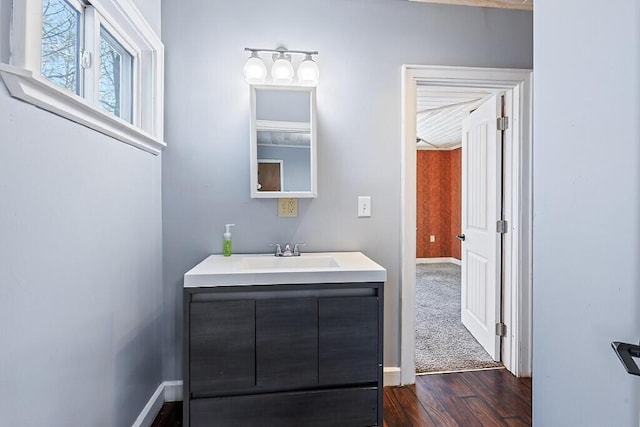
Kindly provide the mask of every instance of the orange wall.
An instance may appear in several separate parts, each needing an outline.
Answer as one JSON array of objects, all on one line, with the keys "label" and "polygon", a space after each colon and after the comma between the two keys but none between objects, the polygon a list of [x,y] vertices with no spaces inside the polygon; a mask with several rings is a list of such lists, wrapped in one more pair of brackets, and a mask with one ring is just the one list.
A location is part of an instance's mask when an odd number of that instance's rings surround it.
[{"label": "orange wall", "polygon": [[455,238],[455,236],[462,233],[461,224],[461,218],[462,214],[461,207],[461,180],[462,182],[461,148],[450,151],[451,155],[450,161],[451,173],[451,214],[451,235],[453,240],[451,240],[451,256],[457,259],[461,259],[461,242]]},{"label": "orange wall", "polygon": [[[417,150],[417,243],[416,254],[417,258],[448,257],[461,258],[461,244],[455,237],[461,230],[461,148],[450,151]],[[429,242],[430,235],[435,235],[436,242]]]}]

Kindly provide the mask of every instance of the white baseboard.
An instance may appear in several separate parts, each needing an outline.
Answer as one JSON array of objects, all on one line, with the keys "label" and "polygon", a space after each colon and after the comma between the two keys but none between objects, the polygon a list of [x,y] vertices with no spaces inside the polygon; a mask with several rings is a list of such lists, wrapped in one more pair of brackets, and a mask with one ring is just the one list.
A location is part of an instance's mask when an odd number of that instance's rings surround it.
[{"label": "white baseboard", "polygon": [[383,386],[395,386],[400,385],[401,380],[400,371],[400,367],[384,367],[383,372]]},{"label": "white baseboard", "polygon": [[460,266],[461,265],[461,261],[456,258],[452,257],[437,257],[433,258],[417,258],[416,260],[416,264],[421,264],[442,263],[452,263]]},{"label": "white baseboard", "polygon": [[183,381],[165,381],[159,385],[133,424],[132,427],[150,427],[165,402],[172,402],[182,400],[183,388]]},{"label": "white baseboard", "polygon": [[163,384],[165,385],[164,400],[166,402],[175,402],[182,401],[183,397],[183,380],[178,380],[176,381],[165,381]]}]

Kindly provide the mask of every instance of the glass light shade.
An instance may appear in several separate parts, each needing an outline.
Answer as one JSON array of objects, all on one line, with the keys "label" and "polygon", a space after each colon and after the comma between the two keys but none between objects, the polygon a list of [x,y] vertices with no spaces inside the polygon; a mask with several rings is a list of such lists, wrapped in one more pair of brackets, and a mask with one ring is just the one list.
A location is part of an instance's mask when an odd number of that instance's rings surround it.
[{"label": "glass light shade", "polygon": [[281,58],[276,59],[271,69],[271,75],[274,82],[283,83],[290,83],[294,75],[294,70],[292,64],[288,60],[283,57],[279,57]]},{"label": "glass light shade", "polygon": [[266,78],[267,74],[267,70],[265,65],[262,59],[254,52],[250,58],[247,61],[244,67],[244,73],[245,79],[249,82],[264,82]]},{"label": "glass light shade", "polygon": [[317,83],[319,76],[319,69],[317,65],[313,60],[309,54],[305,59],[299,66],[297,72],[297,76],[300,83],[315,84]]}]

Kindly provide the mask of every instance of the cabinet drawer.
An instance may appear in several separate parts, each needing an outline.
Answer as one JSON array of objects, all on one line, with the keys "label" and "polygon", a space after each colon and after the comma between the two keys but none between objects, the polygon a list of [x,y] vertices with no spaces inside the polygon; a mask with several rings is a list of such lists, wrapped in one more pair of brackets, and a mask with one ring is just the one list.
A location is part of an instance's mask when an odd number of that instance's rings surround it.
[{"label": "cabinet drawer", "polygon": [[246,427],[256,426],[265,427],[314,427],[340,427],[377,426],[378,407],[378,388],[359,388],[355,389],[325,390],[313,392],[281,393],[200,399],[192,400],[190,406],[191,427],[241,426]]}]

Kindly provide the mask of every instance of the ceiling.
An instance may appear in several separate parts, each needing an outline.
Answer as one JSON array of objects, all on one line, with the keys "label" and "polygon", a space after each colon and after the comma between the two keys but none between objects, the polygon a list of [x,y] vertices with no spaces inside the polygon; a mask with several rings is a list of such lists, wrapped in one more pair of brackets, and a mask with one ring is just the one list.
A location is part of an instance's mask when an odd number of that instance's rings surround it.
[{"label": "ceiling", "polygon": [[449,4],[460,5],[484,7],[505,8],[512,9],[533,10],[533,0],[410,0],[409,1],[434,3]]},{"label": "ceiling", "polygon": [[440,87],[417,85],[417,125],[418,149],[449,150],[461,146],[462,128],[462,121],[486,99],[494,90],[490,89],[470,88]]}]

